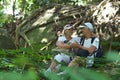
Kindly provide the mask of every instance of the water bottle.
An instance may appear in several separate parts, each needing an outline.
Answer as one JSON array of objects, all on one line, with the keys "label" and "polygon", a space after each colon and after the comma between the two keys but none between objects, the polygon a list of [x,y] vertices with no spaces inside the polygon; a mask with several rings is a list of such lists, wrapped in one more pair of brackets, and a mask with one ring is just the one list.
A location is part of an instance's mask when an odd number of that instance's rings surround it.
[{"label": "water bottle", "polygon": [[95,55],[91,54],[87,56],[86,61],[86,67],[89,68],[93,66],[94,62],[94,56]]}]

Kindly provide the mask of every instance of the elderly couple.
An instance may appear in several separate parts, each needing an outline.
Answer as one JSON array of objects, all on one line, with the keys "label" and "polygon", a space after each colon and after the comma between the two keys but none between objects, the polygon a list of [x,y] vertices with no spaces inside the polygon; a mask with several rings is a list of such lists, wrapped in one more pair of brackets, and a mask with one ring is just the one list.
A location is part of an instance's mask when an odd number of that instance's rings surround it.
[{"label": "elderly couple", "polygon": [[[71,55],[74,51],[75,56],[76,55],[72,60],[71,57],[73,57],[69,55],[64,53],[65,52],[61,52],[61,53],[56,55],[50,66],[47,70],[47,71],[51,71],[56,72],[58,71],[60,66],[62,65],[57,63],[63,62],[67,63],[69,67],[79,66],[78,65],[77,60],[81,57],[86,57],[90,54],[91,54],[98,49],[99,43],[99,39],[97,37],[94,39],[93,43],[91,43],[92,37],[95,37],[94,33],[92,32],[94,31],[93,26],[90,22],[88,22],[84,23],[85,24],[79,26],[80,30],[81,29],[83,36],[85,39],[83,43],[81,45],[80,43],[81,37],[72,37],[73,31],[73,27],[70,25],[69,24],[64,27],[64,35],[57,38],[59,39],[57,40],[56,44],[59,50],[60,49],[62,48],[71,50]],[[84,50],[83,52],[79,50]]]}]

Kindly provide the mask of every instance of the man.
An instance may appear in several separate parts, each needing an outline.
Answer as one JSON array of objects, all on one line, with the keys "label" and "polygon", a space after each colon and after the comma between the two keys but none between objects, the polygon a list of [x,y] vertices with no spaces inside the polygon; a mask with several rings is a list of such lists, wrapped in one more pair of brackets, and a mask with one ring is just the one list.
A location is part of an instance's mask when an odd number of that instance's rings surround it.
[{"label": "man", "polygon": [[[78,59],[79,60],[80,57],[87,57],[89,55],[96,54],[94,52],[98,49],[99,45],[99,39],[93,35],[94,33],[93,34],[94,31],[92,23],[88,22],[84,23],[84,24],[79,26],[79,29],[80,27],[83,34],[84,40],[83,44],[79,45],[78,43],[74,43],[70,46],[78,48],[77,55],[76,53],[77,57],[76,57],[70,62],[69,66],[73,66],[71,67],[76,66],[78,66],[78,63],[76,63]],[[92,37],[95,37],[94,41],[91,43],[92,39]]]},{"label": "man", "polygon": [[[61,50],[61,53],[57,54],[54,58],[54,59],[51,64],[49,68],[48,67],[47,72],[50,71],[48,72],[52,71],[57,72],[58,71],[60,66],[62,65],[60,64],[56,64],[58,63],[65,62],[67,64],[70,62],[71,58],[71,56],[70,56],[72,52],[69,50],[71,50],[71,46],[70,45],[75,42],[79,42],[80,39],[75,37],[72,37],[73,31],[73,27],[69,24],[65,26],[64,29],[64,35],[63,36],[59,36],[57,42],[56,41],[57,49],[57,50]],[[70,54],[65,54],[68,53]],[[65,51],[62,51],[63,50]]]}]

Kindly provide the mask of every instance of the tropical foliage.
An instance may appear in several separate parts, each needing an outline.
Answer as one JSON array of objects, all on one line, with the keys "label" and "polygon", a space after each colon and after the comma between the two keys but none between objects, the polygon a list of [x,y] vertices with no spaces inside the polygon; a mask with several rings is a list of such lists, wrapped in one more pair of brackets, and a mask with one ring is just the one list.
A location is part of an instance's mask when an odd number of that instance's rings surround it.
[{"label": "tropical foliage", "polygon": [[[60,80],[61,78],[67,80],[119,80],[120,78],[120,44],[119,37],[120,33],[119,22],[119,14],[120,10],[119,5],[119,0],[0,0],[0,80]],[[103,51],[106,55],[102,58],[98,59],[96,59],[96,62],[93,68],[88,69],[84,67],[80,66],[79,68],[72,69],[74,68],[68,68],[65,64],[61,70],[66,70],[67,74],[68,75],[58,76],[57,77],[56,73],[50,73],[44,75],[44,70],[47,69],[51,62],[53,56],[59,52],[52,52],[52,49],[55,48],[56,34],[58,30],[62,30],[62,26],[63,26],[67,23],[75,23],[75,28],[77,28],[76,26],[84,22],[85,21],[93,21],[96,26],[96,31],[99,36],[100,33],[102,37],[105,37],[103,41],[101,43],[103,47]],[[105,11],[109,12],[108,13],[108,14],[104,14]],[[113,11],[114,12],[107,11],[108,9]],[[14,47],[14,40],[16,45]],[[11,48],[7,46],[12,46],[12,48]],[[110,13],[115,13],[113,14],[109,14]],[[103,3],[99,2],[103,1]],[[8,40],[9,42],[6,41]]]}]

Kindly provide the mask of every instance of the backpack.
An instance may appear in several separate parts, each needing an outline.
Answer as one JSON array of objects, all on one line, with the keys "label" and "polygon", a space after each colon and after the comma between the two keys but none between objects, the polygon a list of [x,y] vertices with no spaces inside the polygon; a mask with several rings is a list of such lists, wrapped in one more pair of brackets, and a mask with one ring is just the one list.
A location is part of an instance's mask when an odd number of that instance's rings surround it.
[{"label": "backpack", "polygon": [[[100,43],[98,48],[97,51],[93,52],[97,54],[93,55],[98,58],[101,58],[103,55],[102,50],[100,45]],[[85,38],[83,37],[81,37],[80,44],[83,46]],[[92,37],[91,41],[91,45],[93,43],[96,37]]]}]

